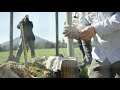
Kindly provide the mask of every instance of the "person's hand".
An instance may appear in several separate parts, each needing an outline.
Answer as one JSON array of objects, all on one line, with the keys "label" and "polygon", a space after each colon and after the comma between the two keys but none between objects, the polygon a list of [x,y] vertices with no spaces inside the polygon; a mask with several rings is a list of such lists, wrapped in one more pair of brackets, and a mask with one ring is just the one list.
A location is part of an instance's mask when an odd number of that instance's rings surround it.
[{"label": "person's hand", "polygon": [[77,39],[81,39],[85,41],[89,41],[90,39],[96,35],[96,31],[94,27],[92,26],[86,26],[86,27],[82,29],[77,38]]},{"label": "person's hand", "polygon": [[64,23],[65,27],[64,28],[64,32],[63,33],[65,36],[66,37],[74,39],[76,39],[76,37],[78,37],[79,32],[77,28],[77,26],[73,25],[66,25],[66,23]]}]

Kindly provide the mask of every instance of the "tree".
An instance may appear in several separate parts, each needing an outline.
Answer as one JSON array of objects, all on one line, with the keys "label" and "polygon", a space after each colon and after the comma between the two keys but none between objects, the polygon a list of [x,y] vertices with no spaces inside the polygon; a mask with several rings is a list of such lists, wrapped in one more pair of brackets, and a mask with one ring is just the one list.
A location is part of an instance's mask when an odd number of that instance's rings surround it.
[{"label": "tree", "polygon": [[41,49],[45,48],[45,43],[41,43],[39,42],[35,44],[35,49]]},{"label": "tree", "polygon": [[17,50],[18,49],[18,45],[14,45],[13,48],[13,50]]},{"label": "tree", "polygon": [[44,44],[45,48],[54,48],[54,43],[50,42],[45,42],[45,46]]},{"label": "tree", "polygon": [[67,46],[67,44],[66,44],[64,39],[62,39],[62,43],[60,44],[62,44],[62,48],[66,48]]},{"label": "tree", "polygon": [[80,47],[79,46],[78,42],[74,42],[74,47],[76,48]]},{"label": "tree", "polygon": [[7,51],[7,46],[5,44],[2,48],[1,46],[2,50],[0,51]]},{"label": "tree", "polygon": [[63,47],[62,46],[62,43],[59,39],[59,48]]},{"label": "tree", "polygon": [[2,50],[2,48],[0,44],[0,53]]}]

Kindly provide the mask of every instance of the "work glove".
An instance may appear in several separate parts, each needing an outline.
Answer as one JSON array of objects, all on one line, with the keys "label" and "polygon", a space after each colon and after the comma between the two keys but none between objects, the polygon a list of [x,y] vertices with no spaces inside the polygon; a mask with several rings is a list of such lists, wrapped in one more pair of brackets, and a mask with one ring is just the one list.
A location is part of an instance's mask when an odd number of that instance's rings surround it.
[{"label": "work glove", "polygon": [[79,34],[79,30],[77,29],[77,25],[65,25],[63,34],[66,36],[64,37],[66,37],[74,39],[78,39]]}]

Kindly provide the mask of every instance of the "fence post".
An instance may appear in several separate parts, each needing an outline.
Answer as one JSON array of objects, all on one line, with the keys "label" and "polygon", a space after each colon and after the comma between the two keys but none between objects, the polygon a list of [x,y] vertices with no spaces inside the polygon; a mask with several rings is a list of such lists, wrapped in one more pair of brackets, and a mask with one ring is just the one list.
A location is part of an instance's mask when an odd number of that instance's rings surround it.
[{"label": "fence post", "polygon": [[56,56],[60,55],[59,54],[59,39],[58,26],[58,12],[55,12],[55,16],[56,26]]}]

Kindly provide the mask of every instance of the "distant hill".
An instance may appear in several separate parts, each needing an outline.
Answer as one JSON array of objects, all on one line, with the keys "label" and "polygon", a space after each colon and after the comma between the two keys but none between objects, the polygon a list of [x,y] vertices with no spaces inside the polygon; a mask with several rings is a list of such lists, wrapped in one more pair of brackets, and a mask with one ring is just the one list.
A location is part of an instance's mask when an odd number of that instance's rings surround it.
[{"label": "distant hill", "polygon": [[[37,36],[35,36],[35,44],[36,46],[35,46],[36,48],[48,48],[51,47],[51,45],[54,46],[54,43],[45,39],[43,39]],[[13,39],[13,48],[17,48],[19,46],[19,40],[20,40],[20,37],[18,37]],[[10,42],[8,41],[1,44],[1,47],[6,47],[7,50],[9,50],[9,44]],[[46,46],[47,44],[48,46]],[[48,44],[50,44],[48,45]],[[49,46],[50,45],[50,46]]]}]

